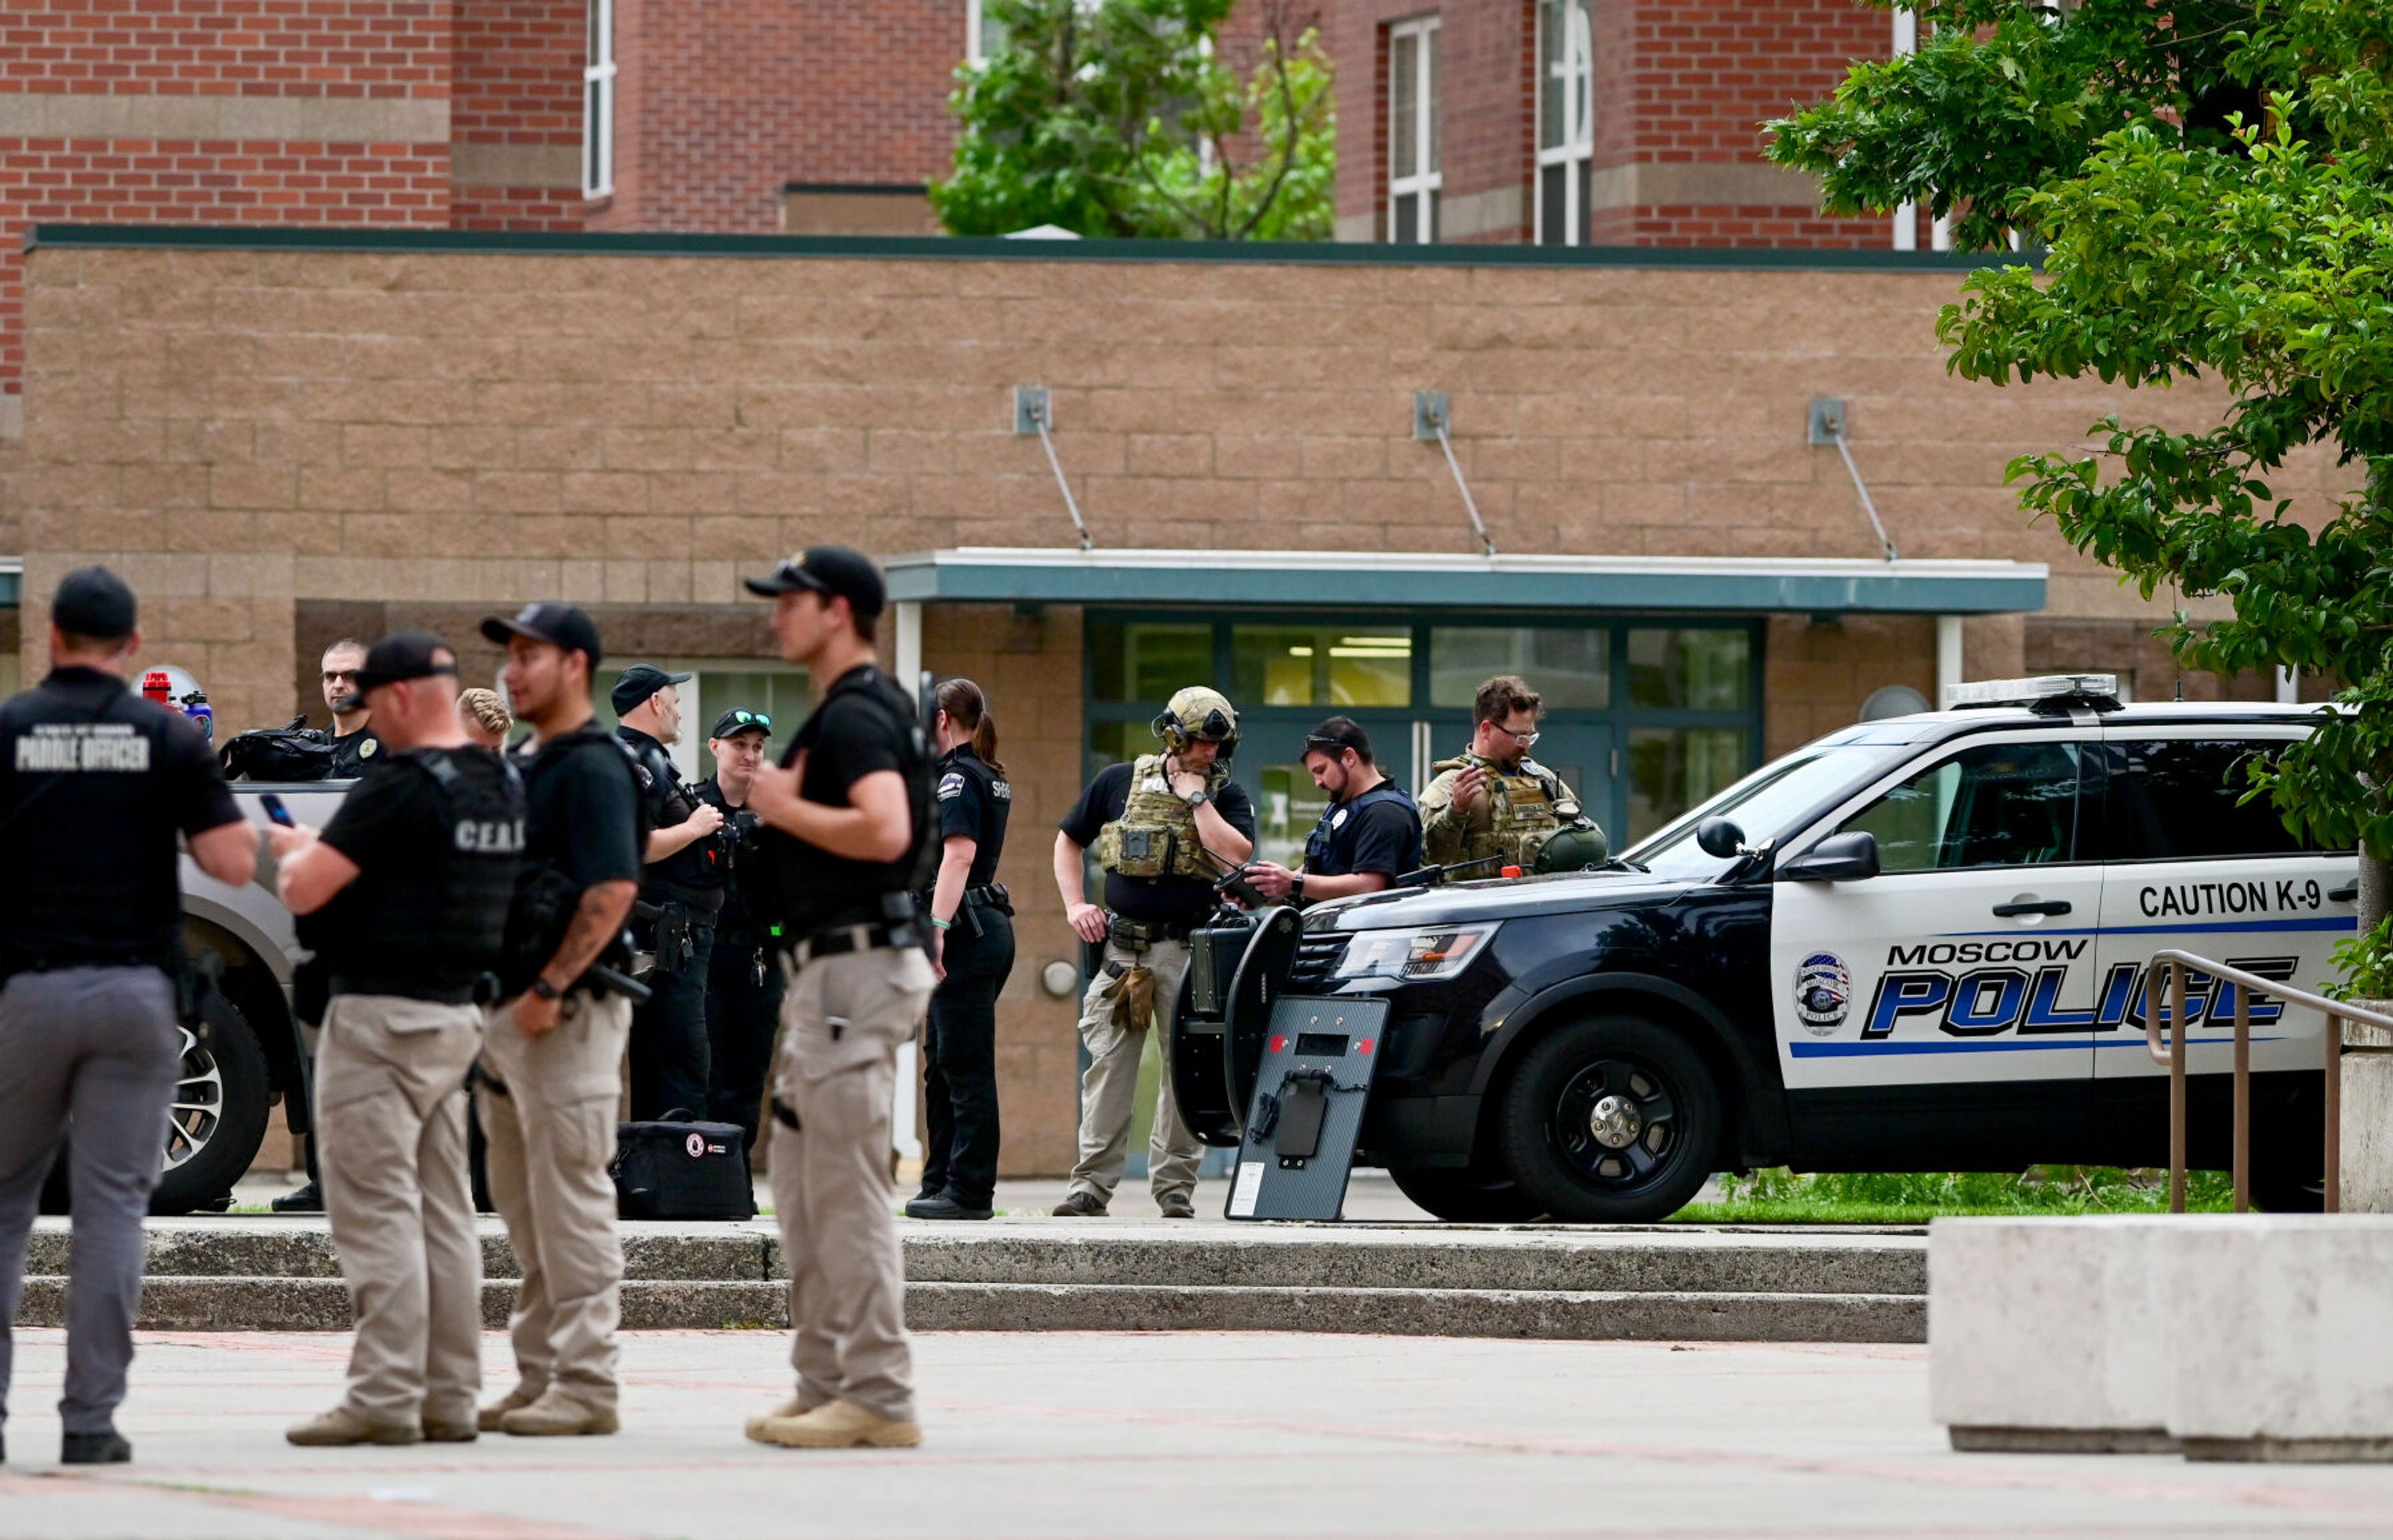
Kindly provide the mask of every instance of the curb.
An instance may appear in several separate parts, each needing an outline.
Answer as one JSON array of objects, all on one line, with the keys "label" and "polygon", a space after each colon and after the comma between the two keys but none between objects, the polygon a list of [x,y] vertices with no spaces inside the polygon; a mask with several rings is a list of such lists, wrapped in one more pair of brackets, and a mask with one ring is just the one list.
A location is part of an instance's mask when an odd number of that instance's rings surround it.
[{"label": "curb", "polygon": [[[909,1283],[907,1319],[912,1329],[940,1331],[1289,1331],[1501,1338],[1915,1343],[1926,1341],[1926,1299],[1914,1295],[1798,1293],[1518,1290]],[[338,1279],[167,1276],[149,1279],[136,1325],[150,1331],[347,1331],[353,1323],[346,1287]],[[788,1325],[786,1287],[765,1281],[631,1280],[621,1288],[624,1329],[782,1329]],[[28,1276],[17,1325],[32,1327],[63,1325],[65,1278]],[[503,1329],[516,1293],[511,1280],[490,1279],[481,1294],[485,1328]]]}]

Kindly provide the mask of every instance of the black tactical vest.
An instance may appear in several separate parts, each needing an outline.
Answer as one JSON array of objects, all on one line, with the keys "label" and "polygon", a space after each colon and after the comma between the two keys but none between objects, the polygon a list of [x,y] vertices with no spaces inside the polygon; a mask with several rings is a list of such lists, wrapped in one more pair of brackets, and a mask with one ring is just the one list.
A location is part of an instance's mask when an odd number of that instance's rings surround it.
[{"label": "black tactical vest", "polygon": [[391,757],[380,774],[419,776],[426,779],[437,816],[404,860],[370,867],[308,922],[303,938],[324,959],[337,992],[428,998],[470,989],[477,976],[499,969],[503,937],[524,849],[526,797],[515,769],[488,750],[460,748],[422,750]]}]

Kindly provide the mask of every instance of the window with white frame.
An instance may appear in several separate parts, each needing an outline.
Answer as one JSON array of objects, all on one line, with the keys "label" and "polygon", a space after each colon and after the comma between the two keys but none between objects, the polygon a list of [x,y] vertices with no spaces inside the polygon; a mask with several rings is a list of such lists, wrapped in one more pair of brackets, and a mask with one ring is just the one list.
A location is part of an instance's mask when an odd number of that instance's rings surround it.
[{"label": "window with white frame", "polygon": [[989,14],[987,0],[967,0],[967,61],[975,69],[985,67],[991,57],[1004,50],[1004,30],[1001,23]]},{"label": "window with white frame", "polygon": [[1439,194],[1442,184],[1439,157],[1436,44],[1440,21],[1434,16],[1399,23],[1390,28],[1388,99],[1390,104],[1387,240],[1395,243],[1428,243],[1437,240]]},{"label": "window with white frame", "polygon": [[1592,151],[1591,100],[1592,43],[1589,0],[1539,0],[1536,86],[1536,239],[1539,243],[1576,245],[1587,242],[1589,231],[1589,186]]},{"label": "window with white frame", "polygon": [[613,0],[588,0],[586,12],[587,47],[584,79],[583,168],[582,189],[586,197],[601,196],[613,191],[613,149],[616,64],[613,25]]}]

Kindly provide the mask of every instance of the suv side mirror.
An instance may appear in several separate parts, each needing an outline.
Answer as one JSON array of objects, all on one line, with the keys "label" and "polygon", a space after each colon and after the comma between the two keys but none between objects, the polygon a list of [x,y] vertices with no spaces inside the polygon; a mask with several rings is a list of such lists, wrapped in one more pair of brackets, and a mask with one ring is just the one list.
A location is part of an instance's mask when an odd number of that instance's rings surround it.
[{"label": "suv side mirror", "polygon": [[1745,836],[1740,827],[1731,819],[1717,816],[1704,820],[1698,825],[1695,833],[1696,843],[1704,853],[1717,858],[1726,859],[1739,855],[1745,850]]},{"label": "suv side mirror", "polygon": [[1865,831],[1851,831],[1827,836],[1799,856],[1782,862],[1777,872],[1782,880],[1823,881],[1863,881],[1880,874],[1879,851],[1874,835]]}]

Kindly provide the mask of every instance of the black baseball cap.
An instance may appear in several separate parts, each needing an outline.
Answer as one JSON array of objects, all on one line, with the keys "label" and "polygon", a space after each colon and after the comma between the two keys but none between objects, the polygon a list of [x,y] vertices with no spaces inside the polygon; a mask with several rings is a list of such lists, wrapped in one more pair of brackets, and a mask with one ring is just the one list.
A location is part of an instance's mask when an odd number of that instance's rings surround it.
[{"label": "black baseball cap", "polygon": [[769,578],[745,580],[745,586],[755,594],[770,597],[786,593],[805,592],[846,598],[859,620],[880,615],[886,603],[886,588],[879,568],[863,554],[843,546],[817,546],[782,562]]},{"label": "black baseball cap", "polygon": [[610,692],[610,702],[619,717],[636,708],[663,687],[686,683],[694,676],[688,672],[672,673],[648,664],[634,664],[623,671]]},{"label": "black baseball cap", "polygon": [[543,601],[528,604],[511,620],[494,617],[484,620],[479,630],[488,640],[503,646],[512,636],[518,636],[584,653],[594,672],[604,657],[599,633],[595,622],[578,607],[556,601]]},{"label": "black baseball cap", "polygon": [[357,674],[356,692],[361,696],[373,689],[392,684],[438,675],[457,676],[458,669],[453,649],[438,635],[423,631],[406,631],[389,634],[373,643]]},{"label": "black baseball cap", "polygon": [[131,635],[137,623],[137,605],[133,590],[119,577],[104,566],[91,566],[72,570],[59,582],[51,606],[51,620],[62,633],[98,641],[117,641]]},{"label": "black baseball cap", "polygon": [[716,720],[708,737],[712,739],[727,739],[740,733],[752,731],[769,737],[773,726],[768,715],[742,708],[725,711]]}]

